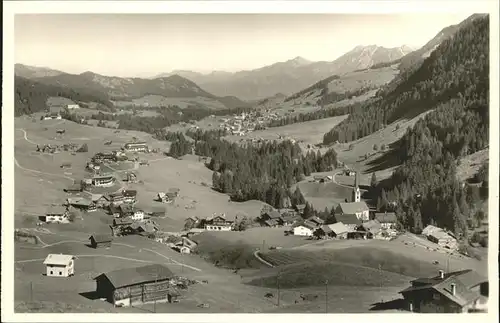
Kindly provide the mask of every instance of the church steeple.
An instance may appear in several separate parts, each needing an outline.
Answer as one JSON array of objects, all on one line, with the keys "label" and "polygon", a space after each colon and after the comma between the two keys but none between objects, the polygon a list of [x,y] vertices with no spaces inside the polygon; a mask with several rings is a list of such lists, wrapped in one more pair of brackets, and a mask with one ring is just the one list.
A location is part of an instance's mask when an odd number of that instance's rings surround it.
[{"label": "church steeple", "polygon": [[352,202],[360,202],[361,200],[361,193],[359,187],[359,174],[360,173],[356,172],[355,177],[355,181],[352,194]]}]

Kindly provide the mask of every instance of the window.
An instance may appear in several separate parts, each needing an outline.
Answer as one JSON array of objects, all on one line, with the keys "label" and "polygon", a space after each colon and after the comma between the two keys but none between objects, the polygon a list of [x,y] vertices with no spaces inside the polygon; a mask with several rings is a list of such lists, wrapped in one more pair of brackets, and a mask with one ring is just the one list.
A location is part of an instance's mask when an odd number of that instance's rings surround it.
[{"label": "window", "polygon": [[438,293],[434,294],[433,295],[433,299],[436,300],[440,300],[440,294],[436,294]]},{"label": "window", "polygon": [[63,272],[59,271],[59,275],[62,275],[62,273]]},{"label": "window", "polygon": [[53,271],[50,271],[50,274],[53,275]]}]

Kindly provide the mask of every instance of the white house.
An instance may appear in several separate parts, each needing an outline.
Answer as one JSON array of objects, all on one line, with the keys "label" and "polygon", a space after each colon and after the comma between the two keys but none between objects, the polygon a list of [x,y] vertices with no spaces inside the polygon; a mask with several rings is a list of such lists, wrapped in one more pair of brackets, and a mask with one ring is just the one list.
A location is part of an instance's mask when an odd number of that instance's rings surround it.
[{"label": "white house", "polygon": [[349,203],[339,203],[335,211],[335,215],[355,215],[357,219],[361,220],[362,221],[369,221],[369,209],[366,203],[364,202],[353,202]]},{"label": "white house", "polygon": [[205,228],[208,231],[231,231],[232,229],[232,225],[230,224],[223,224],[219,225],[206,225]]},{"label": "white house", "polygon": [[69,223],[69,213],[66,208],[67,207],[59,206],[51,206],[44,217],[46,223]]},{"label": "white house", "polygon": [[77,109],[81,107],[77,104],[68,104],[67,107],[68,110],[75,109]]},{"label": "white house", "polygon": [[294,235],[303,236],[311,236],[313,235],[313,231],[314,229],[304,225],[299,225],[293,229],[293,233]]},{"label": "white house", "polygon": [[49,254],[43,263],[46,267],[46,275],[53,277],[68,277],[74,275],[74,261],[75,257],[73,255],[55,254]]},{"label": "white house", "polygon": [[131,217],[132,220],[136,221],[140,221],[144,220],[145,212],[141,210],[136,210],[138,211],[135,211],[133,215]]}]

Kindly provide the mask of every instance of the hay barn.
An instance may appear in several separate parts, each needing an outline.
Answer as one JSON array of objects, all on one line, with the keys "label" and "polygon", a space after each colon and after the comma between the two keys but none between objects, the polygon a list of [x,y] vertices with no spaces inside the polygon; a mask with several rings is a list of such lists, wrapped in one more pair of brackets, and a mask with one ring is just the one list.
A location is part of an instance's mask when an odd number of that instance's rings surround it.
[{"label": "hay barn", "polygon": [[100,297],[105,298],[116,306],[130,306],[137,304],[155,301],[164,301],[162,300],[172,301],[175,295],[177,295],[170,282],[175,277],[170,269],[165,266],[158,264],[153,264],[134,268],[126,268],[102,274],[94,278],[96,282],[96,292]]}]

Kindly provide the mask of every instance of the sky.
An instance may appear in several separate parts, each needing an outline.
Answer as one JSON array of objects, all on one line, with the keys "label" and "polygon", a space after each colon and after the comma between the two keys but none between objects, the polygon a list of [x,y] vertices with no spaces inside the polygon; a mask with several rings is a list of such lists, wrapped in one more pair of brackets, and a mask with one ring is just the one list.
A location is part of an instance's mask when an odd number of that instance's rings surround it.
[{"label": "sky", "polygon": [[88,71],[110,76],[133,77],[147,77],[175,70],[189,70],[205,73],[215,70],[231,72],[258,68],[299,56],[312,61],[332,61],[359,45],[377,45],[387,47],[398,47],[402,45],[409,45],[414,48],[421,47],[445,27],[462,21],[473,13],[447,14],[412,13],[408,14],[185,14],[19,14],[15,16],[15,63],[51,68],[77,74]]}]

